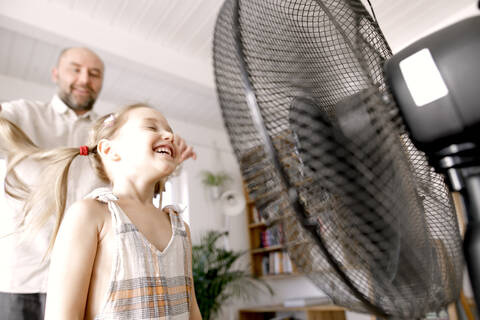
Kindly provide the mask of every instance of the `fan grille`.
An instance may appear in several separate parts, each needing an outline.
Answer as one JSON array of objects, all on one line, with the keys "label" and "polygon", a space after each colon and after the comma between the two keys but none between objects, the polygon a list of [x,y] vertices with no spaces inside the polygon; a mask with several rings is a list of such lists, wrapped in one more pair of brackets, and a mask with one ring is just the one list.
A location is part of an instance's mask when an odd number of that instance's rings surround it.
[{"label": "fan grille", "polygon": [[[297,267],[338,304],[357,311],[368,311],[367,306],[359,300],[358,294],[385,314],[401,318],[415,318],[442,307],[456,298],[460,289],[462,264],[461,241],[451,200],[442,178],[429,167],[423,154],[414,147],[406,134],[396,106],[390,97],[383,76],[383,63],[391,54],[379,30],[359,1],[301,1],[281,0],[239,1],[238,12],[234,0],[224,3],[217,20],[214,38],[214,61],[217,89],[224,120],[248,190],[257,207],[268,223],[281,223],[285,229],[288,252]],[[266,128],[289,184],[296,188],[307,222],[314,226],[316,235],[322,238],[329,253],[358,292],[353,292],[327,261],[325,254],[300,222],[299,215],[289,203],[286,188],[268,153],[252,118],[246,102],[241,63],[236,51],[234,17],[239,19],[241,46],[248,75]]]}]

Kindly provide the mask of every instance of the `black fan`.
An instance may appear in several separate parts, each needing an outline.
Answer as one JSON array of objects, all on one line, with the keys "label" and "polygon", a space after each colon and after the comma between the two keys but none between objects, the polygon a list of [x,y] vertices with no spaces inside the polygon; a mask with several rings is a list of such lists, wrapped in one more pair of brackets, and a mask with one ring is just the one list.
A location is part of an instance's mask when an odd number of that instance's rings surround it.
[{"label": "black fan", "polygon": [[461,239],[451,198],[442,177],[430,166],[424,153],[417,150],[408,136],[400,114],[383,77],[383,66],[391,53],[379,29],[359,0],[226,0],[219,14],[214,34],[214,63],[217,89],[225,124],[251,197],[267,222],[283,224],[286,235],[288,252],[297,267],[338,304],[357,311],[395,318],[413,319],[444,307],[457,298],[461,287],[462,261]]}]

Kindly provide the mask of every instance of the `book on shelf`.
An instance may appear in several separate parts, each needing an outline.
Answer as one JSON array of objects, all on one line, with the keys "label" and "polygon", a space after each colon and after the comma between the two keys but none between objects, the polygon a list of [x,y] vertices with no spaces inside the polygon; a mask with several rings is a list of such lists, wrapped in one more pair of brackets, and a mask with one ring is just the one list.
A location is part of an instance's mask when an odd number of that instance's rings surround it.
[{"label": "book on shelf", "polygon": [[283,228],[281,224],[278,224],[266,229],[265,231],[260,232],[260,247],[265,248],[267,248],[273,246],[282,245],[284,242],[284,235]]},{"label": "book on shelf", "polygon": [[284,300],[283,305],[286,307],[302,307],[306,306],[319,305],[331,304],[334,302],[327,296],[317,296],[313,297],[308,297],[292,298]]},{"label": "book on shelf", "polygon": [[270,275],[289,274],[293,273],[293,266],[289,256],[287,252],[283,251],[277,251],[273,252],[270,252],[266,255],[262,257],[262,275]]},{"label": "book on shelf", "polygon": [[258,210],[254,205],[252,208],[252,223],[257,223],[264,222],[264,221],[260,214]]}]

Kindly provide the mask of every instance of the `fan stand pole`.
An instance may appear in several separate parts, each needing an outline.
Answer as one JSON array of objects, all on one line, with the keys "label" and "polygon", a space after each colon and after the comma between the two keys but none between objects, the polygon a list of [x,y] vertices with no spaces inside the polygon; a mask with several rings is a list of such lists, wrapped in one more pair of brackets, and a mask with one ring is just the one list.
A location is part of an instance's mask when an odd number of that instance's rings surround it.
[{"label": "fan stand pole", "polygon": [[[468,217],[464,241],[464,252],[472,288],[474,294],[477,311],[480,304],[480,173],[466,178],[466,204],[467,208],[466,212]],[[480,170],[480,167],[475,169]]]},{"label": "fan stand pole", "polygon": [[466,209],[466,229],[463,244],[463,249],[477,311],[479,311],[480,301],[480,149],[475,144],[469,143],[454,144],[438,152],[432,157],[431,161],[435,168],[446,175],[446,180],[451,191],[458,191],[462,195]]}]

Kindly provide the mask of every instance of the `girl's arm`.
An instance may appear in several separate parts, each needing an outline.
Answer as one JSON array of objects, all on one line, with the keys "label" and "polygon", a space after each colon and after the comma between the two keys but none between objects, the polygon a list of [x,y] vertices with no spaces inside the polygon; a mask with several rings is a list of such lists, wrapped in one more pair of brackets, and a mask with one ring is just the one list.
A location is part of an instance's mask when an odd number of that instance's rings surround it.
[{"label": "girl's arm", "polygon": [[[198,305],[196,298],[193,280],[192,283],[192,305],[190,311],[190,320],[202,320],[202,318]],[[191,239],[190,230],[187,224],[185,222],[185,226],[188,238],[190,244],[190,248],[191,248],[192,248],[192,244]],[[192,257],[192,254],[191,249],[190,250],[189,255],[191,261]],[[192,274],[191,265],[190,267],[190,271]]]},{"label": "girl's arm", "polygon": [[102,207],[96,200],[88,199],[74,203],[67,212],[64,217],[52,251],[48,282],[47,299],[45,320],[73,319],[84,319],[90,279],[97,249],[98,236],[102,223]]}]

